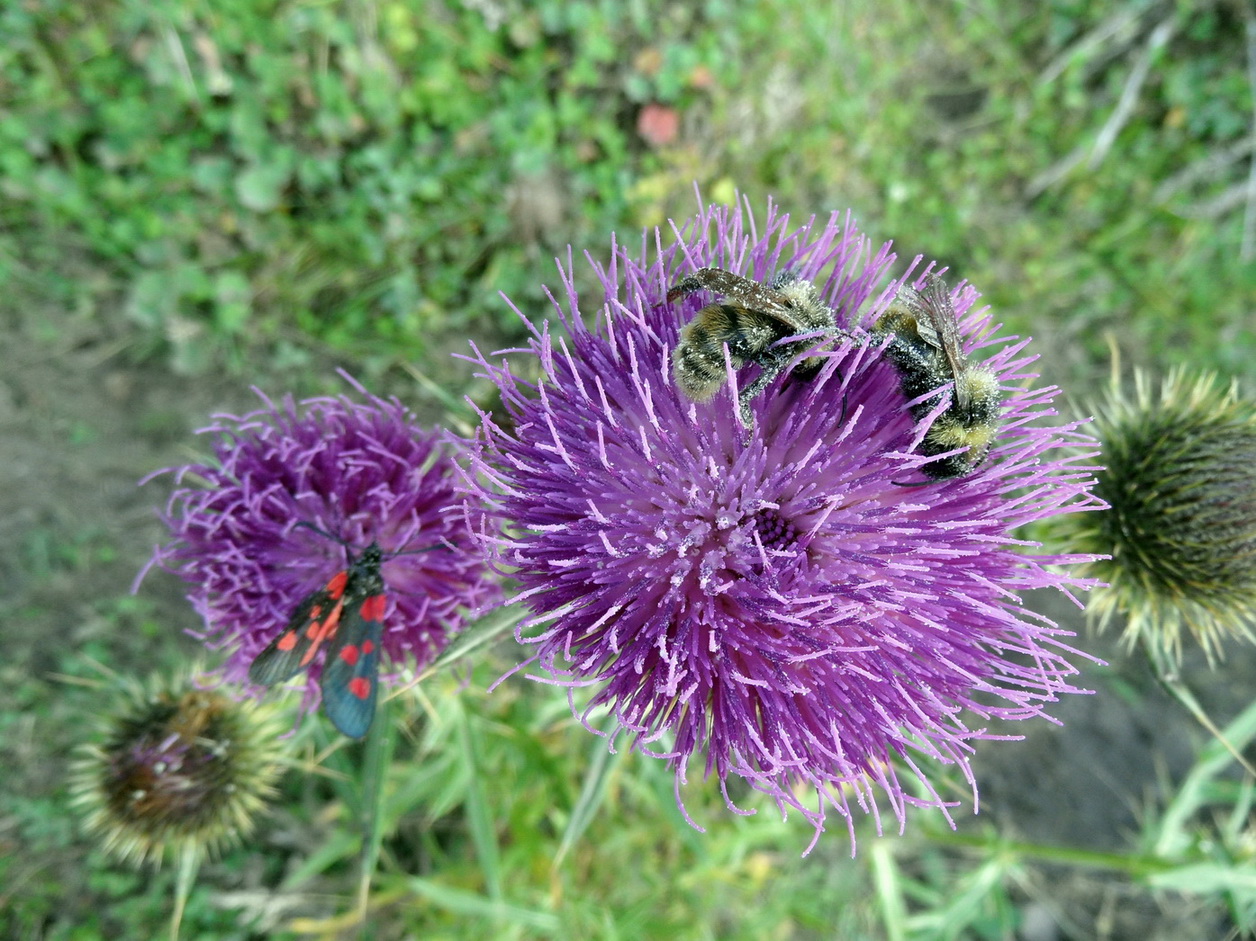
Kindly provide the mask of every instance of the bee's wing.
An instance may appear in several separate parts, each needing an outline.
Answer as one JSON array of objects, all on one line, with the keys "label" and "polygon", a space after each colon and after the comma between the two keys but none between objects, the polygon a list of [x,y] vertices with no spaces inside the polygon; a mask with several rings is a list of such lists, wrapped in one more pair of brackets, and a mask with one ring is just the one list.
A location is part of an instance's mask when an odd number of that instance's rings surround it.
[{"label": "bee's wing", "polygon": [[774,297],[775,292],[763,291],[764,296],[747,303],[737,305],[739,309],[744,310],[753,315],[756,314],[782,325],[782,338],[791,334],[808,332],[810,328],[798,317],[792,306],[783,303],[778,297]]},{"label": "bee's wing", "polygon": [[700,269],[676,284],[667,294],[667,301],[671,302],[682,296],[700,291],[706,291],[724,296],[736,302],[730,305],[751,313],[758,312],[784,325],[790,333],[802,332],[805,328],[787,298],[779,291],[758,282],[719,268],[708,267]]},{"label": "bee's wing", "polygon": [[952,377],[956,380],[954,392],[955,404],[962,408],[968,405],[967,386],[959,381],[967,367],[967,359],[962,350],[957,317],[948,287],[940,276],[930,274],[924,287],[922,309],[927,315],[936,337],[927,341],[942,350],[948,362]]},{"label": "bee's wing", "polygon": [[930,346],[940,349],[940,344],[936,333],[932,326],[932,318],[926,306],[924,296],[909,284],[902,284],[885,310],[878,319],[876,329],[911,335]]}]

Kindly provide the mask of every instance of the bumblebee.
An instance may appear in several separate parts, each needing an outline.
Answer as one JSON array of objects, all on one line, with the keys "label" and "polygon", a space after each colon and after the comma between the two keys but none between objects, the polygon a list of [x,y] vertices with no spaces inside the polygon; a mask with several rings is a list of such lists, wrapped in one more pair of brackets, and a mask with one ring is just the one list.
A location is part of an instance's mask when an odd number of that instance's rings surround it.
[{"label": "bumblebee", "polygon": [[[817,344],[816,333],[834,338],[846,334],[836,326],[836,313],[822,301],[815,285],[786,270],[767,282],[758,282],[716,267],[703,267],[674,285],[667,294],[668,303],[700,290],[723,296],[724,300],[707,305],[681,330],[679,342],[673,353],[673,374],[677,385],[686,396],[697,402],[710,401],[727,378],[724,347],[735,370],[751,362],[760,367],[760,374],[739,392],[739,411],[742,423],[747,429],[754,424],[749,404],[781,374],[798,355]],[[805,376],[818,370],[822,361],[813,355],[799,364],[794,373]],[[800,333],[811,335],[793,342],[779,342]]]},{"label": "bumblebee", "polygon": [[[873,327],[873,339],[891,338],[885,353],[900,375],[902,393],[911,401],[953,381],[950,407],[937,416],[921,444],[921,453],[929,456],[967,449],[921,466],[922,473],[936,481],[970,474],[984,459],[999,429],[1002,397],[995,374],[986,366],[971,363],[962,350],[956,314],[947,284],[939,275],[928,275],[922,292],[903,284],[895,298]],[[910,410],[916,421],[925,418],[936,405],[932,398],[913,405]]]}]

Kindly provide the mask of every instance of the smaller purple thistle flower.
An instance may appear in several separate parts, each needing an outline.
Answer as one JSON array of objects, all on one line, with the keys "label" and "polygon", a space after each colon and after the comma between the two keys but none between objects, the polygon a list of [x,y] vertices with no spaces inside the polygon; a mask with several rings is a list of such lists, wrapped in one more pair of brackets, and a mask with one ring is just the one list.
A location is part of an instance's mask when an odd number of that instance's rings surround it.
[{"label": "smaller purple thistle flower", "polygon": [[[770,206],[763,235],[741,208],[709,207],[676,231],[675,246],[647,234],[637,255],[613,245],[609,268],[589,260],[603,287],[596,319],[576,292],[571,258],[560,271],[565,291],[552,301],[566,337],[532,324],[528,349],[514,351],[540,363],[535,384],[513,374],[505,353],[471,359],[500,388],[505,420],[484,413],[464,487],[514,526],[484,539],[499,566],[517,579],[533,616],[516,633],[554,683],[595,689],[581,716],[602,705],[637,747],[672,764],[679,798],[690,760],[699,755],[725,791],[733,774],[808,818],[820,834],[828,806],[845,818],[854,851],[853,804],[878,818],[877,793],[886,796],[902,828],[907,805],[950,806],[931,787],[918,757],[957,766],[970,782],[973,741],[997,736],[967,719],[1038,717],[1062,693],[1077,693],[1066,632],[1021,604],[1026,589],[1088,587],[1061,567],[1090,557],[1026,553],[1017,529],[1037,519],[1102,507],[1088,491],[1094,480],[1074,446],[1093,444],[1076,426],[1036,427],[1030,422],[1049,416],[1056,389],[1027,389],[1026,341],[991,338],[988,314],[970,311],[977,293],[964,285],[951,294],[966,354],[993,348],[983,361],[1006,397],[988,458],[970,473],[940,481],[924,481],[920,445],[950,400],[951,390],[933,391],[929,409],[907,401],[884,337],[870,329],[910,274],[881,288],[893,256],[886,245],[874,254],[847,217],[789,227],[789,218]],[[729,381],[709,403],[691,403],[676,386],[671,365],[681,328],[704,301],[666,302],[670,286],[707,265],[763,283],[785,271],[814,283],[845,334],[813,355],[823,363],[810,379],[784,373],[751,401],[752,433],[739,418],[735,384],[753,381],[753,371],[729,369]],[[919,785],[904,785],[903,768]]]},{"label": "smaller purple thistle flower", "polygon": [[[245,683],[249,665],[289,622],[297,605],[374,541],[384,552],[382,571],[388,599],[381,645],[387,661],[398,665],[410,660],[420,667],[434,660],[471,613],[500,599],[499,587],[472,535],[477,514],[464,511],[455,489],[454,437],[422,428],[401,402],[373,397],[354,384],[367,401],[358,404],[344,397],[315,398],[296,403],[289,396],[279,407],[262,395],[265,407],[240,417],[223,415],[201,432],[219,436],[213,447],[215,463],[175,467],[178,485],[163,515],[173,539],[155,550],[152,561],[192,585],[188,598],[204,619],[204,629],[192,632],[211,649],[229,649],[222,677]],[[309,670],[304,705],[313,707],[321,665],[316,661]]]}]

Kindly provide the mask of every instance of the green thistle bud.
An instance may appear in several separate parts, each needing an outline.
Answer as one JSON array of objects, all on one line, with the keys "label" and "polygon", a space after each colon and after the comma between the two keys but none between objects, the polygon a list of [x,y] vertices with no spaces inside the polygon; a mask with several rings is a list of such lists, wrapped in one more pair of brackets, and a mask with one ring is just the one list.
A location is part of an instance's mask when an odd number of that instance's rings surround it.
[{"label": "green thistle bud", "polygon": [[1087,574],[1110,584],[1093,594],[1088,613],[1102,628],[1117,612],[1126,618],[1125,640],[1131,645],[1141,641],[1162,662],[1180,661],[1183,625],[1197,638],[1211,662],[1221,652],[1220,643],[1227,635],[1253,639],[1251,628],[1256,609],[1256,407],[1239,397],[1235,383],[1225,388],[1212,373],[1193,377],[1176,368],[1163,382],[1157,395],[1146,375],[1136,372],[1133,398],[1114,388],[1094,424],[1107,466],[1094,492],[1111,506],[1109,513],[1075,514],[1069,520],[1076,550],[1111,555],[1111,559],[1092,563]]},{"label": "green thistle bud", "polygon": [[280,767],[275,758],[279,728],[273,708],[237,701],[220,692],[195,688],[188,673],[168,680],[155,679],[146,689],[135,683],[127,692],[125,706],[108,719],[103,744],[87,746],[75,768],[72,787],[75,805],[85,813],[87,829],[101,837],[105,850],[137,865],[149,860],[159,864],[167,854],[181,859],[213,852],[238,841],[252,829],[254,818],[272,792]]}]

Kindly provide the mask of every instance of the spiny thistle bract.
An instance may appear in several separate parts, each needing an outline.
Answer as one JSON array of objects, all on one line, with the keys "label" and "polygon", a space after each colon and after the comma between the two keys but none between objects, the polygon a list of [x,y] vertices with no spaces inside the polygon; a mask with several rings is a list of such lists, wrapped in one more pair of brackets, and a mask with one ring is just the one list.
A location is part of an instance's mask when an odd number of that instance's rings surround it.
[{"label": "spiny thistle bract", "polygon": [[[935,390],[936,406],[917,420],[872,325],[907,278],[886,284],[888,245],[873,254],[866,238],[837,215],[796,226],[770,205],[761,235],[747,210],[710,206],[676,231],[675,245],[647,233],[637,254],[613,245],[608,266],[589,260],[602,288],[592,299],[578,296],[570,258],[553,304],[565,337],[520,315],[533,331],[528,349],[471,357],[500,390],[505,416],[484,413],[464,486],[476,506],[486,501],[511,527],[484,540],[501,568],[518,581],[532,615],[518,633],[547,679],[594,690],[580,716],[606,706],[621,734],[674,767],[678,797],[693,758],[724,785],[734,774],[823,829],[827,806],[845,818],[854,850],[853,805],[878,816],[877,793],[886,796],[902,828],[906,805],[949,806],[930,785],[920,758],[958,766],[967,779],[973,740],[989,737],[984,720],[1038,717],[1060,694],[1077,692],[1067,632],[1022,605],[1027,589],[1082,585],[1067,569],[1074,556],[1032,553],[1016,531],[1030,521],[1101,506],[1089,492],[1093,470],[1067,446],[1092,443],[1077,426],[1040,427],[1057,389],[1028,390],[1026,342],[991,337],[988,314],[971,310],[976,291],[962,288],[954,304],[966,354],[977,354],[1005,391],[1002,422],[987,459],[971,473],[930,482],[918,446],[949,401],[949,389]],[[673,379],[673,353],[683,326],[705,300],[665,301],[670,287],[706,265],[762,282],[786,270],[815,283],[845,334],[809,354],[823,361],[804,378],[786,371],[751,401],[752,430],[739,419],[734,375],[707,404],[686,399]]]},{"label": "spiny thistle bract", "polygon": [[[231,682],[246,682],[250,663],[287,626],[299,604],[372,544],[380,546],[387,597],[381,642],[386,671],[411,659],[419,667],[431,662],[462,627],[471,612],[500,599],[499,585],[471,534],[478,514],[462,510],[453,467],[458,444],[451,436],[423,428],[400,402],[367,395],[361,403],[339,396],[273,404],[241,417],[222,415],[202,433],[215,435],[214,462],[176,468],[178,485],[164,514],[172,539],[155,550],[153,562],[178,575],[190,586],[189,598],[205,621],[199,636],[212,649],[230,650],[222,675]],[[321,665],[316,659],[307,675],[305,707],[315,706]]]},{"label": "spiny thistle bract", "polygon": [[130,683],[116,712],[107,713],[101,743],[83,747],[84,756],[75,765],[72,787],[75,805],[85,814],[87,830],[100,837],[106,851],[136,865],[191,853],[212,853],[236,843],[253,829],[255,819],[273,792],[273,784],[281,769],[276,741],[282,730],[273,708],[236,700],[218,691],[197,688],[187,673],[169,679],[155,678],[146,685]]},{"label": "spiny thistle bract", "polygon": [[1221,653],[1225,636],[1251,638],[1256,609],[1256,405],[1240,396],[1235,384],[1224,385],[1214,374],[1193,375],[1181,368],[1172,370],[1157,388],[1143,371],[1135,374],[1133,395],[1113,387],[1094,424],[1102,446],[1106,467],[1095,490],[1111,507],[1109,512],[1069,520],[1064,538],[1081,551],[1111,555],[1111,560],[1091,562],[1086,571],[1109,585],[1095,592],[1087,610],[1101,627],[1118,614],[1125,618],[1125,639],[1130,645],[1141,642],[1166,661],[1181,660],[1183,627],[1196,637],[1211,661]]}]

